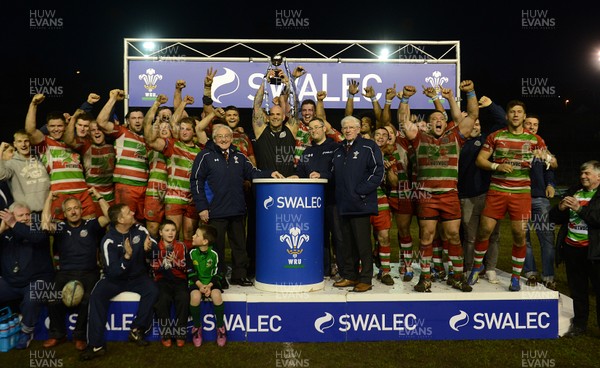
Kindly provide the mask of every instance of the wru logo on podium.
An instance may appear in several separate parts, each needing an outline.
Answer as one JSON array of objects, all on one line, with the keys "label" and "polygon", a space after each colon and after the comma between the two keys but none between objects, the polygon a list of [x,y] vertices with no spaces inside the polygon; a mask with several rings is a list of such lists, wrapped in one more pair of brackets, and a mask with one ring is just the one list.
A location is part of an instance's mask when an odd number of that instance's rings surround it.
[{"label": "wru logo on podium", "polygon": [[289,248],[287,250],[288,254],[291,254],[295,258],[304,251],[300,248],[305,241],[308,242],[310,238],[309,235],[305,234],[300,235],[301,231],[299,227],[294,227],[289,229],[289,234],[291,235],[285,234],[280,236],[280,242],[286,242]]}]

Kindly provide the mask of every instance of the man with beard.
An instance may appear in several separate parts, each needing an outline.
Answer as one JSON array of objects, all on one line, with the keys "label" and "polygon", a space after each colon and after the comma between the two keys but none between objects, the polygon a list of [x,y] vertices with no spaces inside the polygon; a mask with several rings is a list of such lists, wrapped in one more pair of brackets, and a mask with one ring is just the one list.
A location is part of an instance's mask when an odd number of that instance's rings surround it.
[{"label": "man with beard", "polygon": [[324,213],[325,217],[324,236],[324,275],[328,275],[335,276],[335,268],[340,269],[345,266],[340,262],[332,265],[332,259],[341,260],[337,255],[343,241],[337,212],[335,202],[335,186],[332,180],[331,169],[332,160],[334,151],[339,147],[340,143],[331,138],[326,135],[327,127],[324,121],[319,118],[313,118],[309,123],[308,128],[312,141],[310,146],[306,147],[298,163],[296,171],[299,178],[322,179],[329,179],[325,187],[325,208]]},{"label": "man with beard", "polygon": [[135,214],[137,221],[144,222],[144,207],[145,193],[148,182],[149,169],[148,162],[148,151],[143,134],[143,125],[144,113],[138,109],[129,110],[126,116],[126,126],[119,125],[109,120],[116,103],[125,99],[125,91],[118,89],[112,89],[109,95],[109,99],[97,116],[96,120],[101,130],[114,140],[116,159],[113,177],[115,196],[115,203],[126,203]]},{"label": "man with beard", "polygon": [[[472,289],[463,278],[463,255],[460,234],[461,212],[457,189],[458,173],[458,161],[460,150],[469,136],[478,117],[478,102],[475,94],[473,81],[468,80],[460,82],[460,89],[467,94],[467,114],[449,130],[445,112],[435,110],[427,117],[432,129],[429,133],[422,132],[409,118],[408,99],[416,93],[415,86],[405,86],[403,89],[399,115],[407,139],[411,141],[416,153],[417,184],[419,193],[417,216],[419,220],[420,234],[421,276],[414,289],[419,292],[431,292],[431,263],[433,256],[433,242],[439,221],[441,222],[442,238],[448,242],[449,255],[454,273],[452,287],[467,293]],[[452,109],[457,110],[458,108],[450,89],[442,89],[442,96],[450,101]]]},{"label": "man with beard", "polygon": [[284,123],[285,116],[283,108],[277,105],[272,106],[268,114],[268,121],[265,121],[265,116],[262,106],[265,83],[264,80],[256,94],[253,107],[253,119],[252,123],[255,139],[255,150],[257,167],[262,170],[266,170],[277,171],[286,177],[293,175],[295,172],[294,157],[296,142],[295,136],[298,130],[298,119],[294,116],[287,117],[287,122]]}]

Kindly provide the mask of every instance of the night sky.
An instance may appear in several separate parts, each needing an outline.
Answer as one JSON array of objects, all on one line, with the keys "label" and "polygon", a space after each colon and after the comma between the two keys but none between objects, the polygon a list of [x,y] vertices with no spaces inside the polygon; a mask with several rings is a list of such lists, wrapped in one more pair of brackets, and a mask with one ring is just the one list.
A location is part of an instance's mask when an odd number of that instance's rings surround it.
[{"label": "night sky", "polygon": [[[520,4],[447,2],[360,2],[365,5],[360,8],[345,5],[338,8],[319,2],[244,3],[243,7],[232,2],[223,3],[221,8],[208,6],[217,3],[197,2],[193,4],[161,2],[158,7],[148,1],[136,6],[126,2],[105,1],[95,4],[81,2],[74,6],[59,5],[54,2],[15,4],[17,11],[2,12],[4,74],[1,103],[3,114],[2,140],[12,142],[12,132],[22,127],[33,88],[42,84],[55,87],[56,97],[48,98],[39,108],[38,123],[42,123],[45,113],[51,110],[74,111],[91,91],[102,95],[101,106],[112,88],[123,88],[123,38],[140,37],[222,39],[226,38],[384,40],[457,40],[461,41],[462,79],[474,80],[478,95],[486,95],[502,105],[514,98],[525,100],[529,110],[542,116],[541,134],[555,151],[576,152],[600,142],[600,116],[594,111],[600,102],[600,63],[598,53],[600,49],[600,26],[596,11],[564,1],[558,7],[547,2],[524,2]],[[565,136],[564,129],[575,129],[585,137],[585,145],[574,142],[575,134]],[[544,96],[524,96],[524,87],[533,92],[539,86],[546,87]],[[282,27],[284,22],[292,22],[290,27]]]}]

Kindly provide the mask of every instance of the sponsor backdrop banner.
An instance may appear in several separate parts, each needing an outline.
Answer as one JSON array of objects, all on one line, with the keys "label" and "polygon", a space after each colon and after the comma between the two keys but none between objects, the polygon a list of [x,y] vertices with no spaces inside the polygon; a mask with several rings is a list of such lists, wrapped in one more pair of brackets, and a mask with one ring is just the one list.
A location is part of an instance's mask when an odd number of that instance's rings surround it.
[{"label": "sponsor backdrop banner", "polygon": [[[269,67],[269,63],[245,62],[188,61],[184,62],[164,61],[130,61],[128,73],[128,107],[150,107],[159,93],[169,97],[168,105],[172,106],[172,102],[176,80],[186,80],[186,86],[182,94],[195,97],[195,104],[189,107],[202,108],[203,85],[206,72],[210,67],[217,70],[212,87],[214,105],[221,107],[232,105],[242,108],[251,108],[256,91],[260,85],[266,72]],[[344,109],[347,101],[347,87],[350,80],[358,80],[361,93],[366,86],[372,86],[382,108],[385,102],[385,90],[395,84],[398,92],[405,85],[413,85],[420,89],[424,86],[453,89],[455,96],[460,95],[456,90],[456,64],[450,64],[362,63],[323,63],[312,62],[299,64],[288,64],[290,74],[296,66],[302,65],[307,73],[296,81],[295,91],[299,101],[306,99],[316,100],[317,91],[327,91],[327,97],[324,102],[326,108]],[[420,92],[410,99],[411,109],[433,109],[433,102]],[[354,107],[358,109],[372,109],[372,101],[365,99],[360,93],[355,96]],[[282,86],[267,84],[267,92],[271,98],[280,94]],[[399,100],[395,98],[392,108],[397,109]]]},{"label": "sponsor backdrop banner", "polygon": [[[108,311],[105,336],[108,341],[128,341],[128,335],[138,310],[138,301],[121,301],[112,301]],[[227,331],[228,341],[245,341],[247,330],[255,329],[256,323],[249,318],[246,312],[246,302],[226,301],[225,314],[224,320]],[[177,327],[173,308],[173,318],[168,321],[161,321],[155,318],[150,328],[146,333],[146,339],[150,341],[159,341],[162,335],[177,335],[181,332]],[[216,319],[214,315],[212,302],[205,301],[201,303],[203,339],[207,341],[216,341]],[[48,338],[49,320],[47,308],[43,307],[36,327],[34,336],[36,340],[44,340]],[[72,340],[72,331],[74,330],[78,314],[70,312],[67,316],[67,338]],[[191,316],[188,321],[187,332],[187,340],[191,342],[191,329],[193,325]],[[139,297],[133,299],[139,300]]]},{"label": "sponsor backdrop banner", "polygon": [[[226,301],[225,321],[229,341],[284,342],[333,342],[356,341],[418,340],[422,339],[439,340],[489,340],[512,339],[558,339],[558,299],[487,300],[417,301],[386,301],[370,302],[358,301],[336,302],[316,302],[291,300],[296,294],[280,293],[278,297],[283,301],[277,302],[272,295],[262,300],[258,296],[252,301]],[[126,341],[137,307],[137,302],[119,301],[111,304],[108,316],[106,337],[110,341]],[[203,337],[207,340],[216,340],[215,319],[211,303],[203,302]],[[45,307],[36,328],[35,339],[46,340],[49,323]],[[148,335],[148,340],[158,340],[162,329],[170,327],[155,321]],[[67,318],[69,335],[74,326],[75,314]],[[192,328],[189,320],[188,332]]]}]

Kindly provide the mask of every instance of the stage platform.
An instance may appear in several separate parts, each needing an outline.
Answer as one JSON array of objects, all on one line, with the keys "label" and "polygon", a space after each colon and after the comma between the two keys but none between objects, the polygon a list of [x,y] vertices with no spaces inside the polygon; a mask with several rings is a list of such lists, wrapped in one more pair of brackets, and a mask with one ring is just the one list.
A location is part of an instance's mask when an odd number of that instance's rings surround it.
[{"label": "stage platform", "polygon": [[[289,292],[289,285],[282,285],[281,291],[268,292],[252,287],[232,286],[222,294],[226,303],[225,320],[229,341],[268,342],[333,342],[358,341],[421,340],[553,339],[563,335],[568,329],[573,314],[571,298],[538,284],[535,288],[526,286],[522,278],[521,292],[508,292],[510,275],[497,269],[499,284],[492,284],[481,278],[471,292],[461,292],[442,282],[434,282],[430,293],[420,293],[412,290],[418,279],[418,271],[411,282],[403,282],[395,267],[391,271],[396,285],[386,286],[373,277],[373,289],[363,293],[352,292],[350,288],[335,288],[329,278],[324,278],[324,287],[320,290],[308,292]],[[122,293],[113,299],[107,324],[107,340],[112,341],[125,341],[134,317],[139,296],[133,293]],[[203,335],[206,340],[215,340],[215,320],[210,302],[203,302]],[[155,322],[147,336],[151,340],[158,340],[162,332],[174,327]],[[48,321],[44,313],[36,330],[36,339],[46,339]],[[68,322],[71,330],[76,315],[70,315]]]}]

